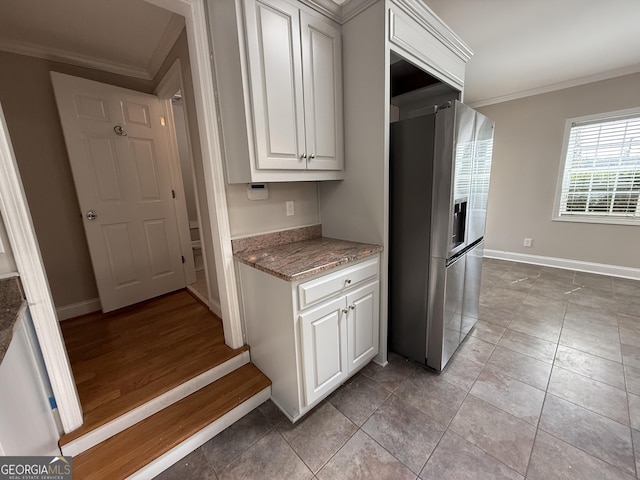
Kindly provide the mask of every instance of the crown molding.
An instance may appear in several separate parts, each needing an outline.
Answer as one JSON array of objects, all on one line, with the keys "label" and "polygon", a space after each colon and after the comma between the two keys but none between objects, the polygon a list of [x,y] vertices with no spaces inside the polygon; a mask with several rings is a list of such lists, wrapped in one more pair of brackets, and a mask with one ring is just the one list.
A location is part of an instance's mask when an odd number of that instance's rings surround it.
[{"label": "crown molding", "polygon": [[396,5],[407,14],[411,16],[417,23],[439,40],[466,63],[474,53],[470,48],[460,37],[455,34],[451,28],[424,3],[419,0],[392,0],[392,3]]},{"label": "crown molding", "polygon": [[342,19],[341,6],[331,0],[300,0],[300,2],[328,17],[338,23],[342,23]]},{"label": "crown molding", "polygon": [[0,50],[16,54],[39,58],[46,60],[69,64],[108,72],[148,80],[153,79],[145,68],[136,67],[126,64],[99,59],[55,48],[15,41],[0,40]]},{"label": "crown molding", "polygon": [[185,20],[183,16],[175,14],[174,13],[162,36],[147,66],[147,72],[151,79],[154,79],[162,65],[181,34],[185,27]]},{"label": "crown molding", "polygon": [[640,64],[633,66],[592,75],[547,85],[535,88],[509,94],[469,103],[472,108],[478,108],[537,95],[588,84],[611,79],[637,73],[640,73]]},{"label": "crown molding", "polygon": [[341,11],[342,15],[342,19],[341,23],[345,23],[359,14],[371,5],[375,4],[379,0],[351,0],[346,3],[342,5]]},{"label": "crown molding", "polygon": [[380,0],[350,0],[339,4],[332,0],[298,0],[302,3],[340,24],[344,24],[349,20],[357,15],[371,5]]}]

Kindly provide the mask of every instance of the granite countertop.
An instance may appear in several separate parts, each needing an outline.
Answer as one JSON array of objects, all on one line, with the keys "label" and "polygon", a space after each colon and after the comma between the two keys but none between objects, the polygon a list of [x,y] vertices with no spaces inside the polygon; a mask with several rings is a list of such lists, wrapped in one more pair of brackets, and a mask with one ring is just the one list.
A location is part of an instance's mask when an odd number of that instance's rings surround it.
[{"label": "granite countertop", "polygon": [[12,339],[14,326],[17,319],[18,313],[24,301],[19,279],[15,277],[0,280],[0,361],[1,363]]},{"label": "granite countertop", "polygon": [[239,261],[253,267],[287,281],[299,280],[335,267],[373,255],[383,250],[383,246],[335,239],[321,236],[292,242],[237,252],[235,256]]}]

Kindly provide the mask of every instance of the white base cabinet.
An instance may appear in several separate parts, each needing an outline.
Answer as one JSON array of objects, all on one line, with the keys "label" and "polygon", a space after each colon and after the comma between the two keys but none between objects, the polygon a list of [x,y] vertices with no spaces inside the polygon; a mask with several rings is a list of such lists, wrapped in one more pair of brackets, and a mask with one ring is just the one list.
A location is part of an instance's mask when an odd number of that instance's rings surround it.
[{"label": "white base cabinet", "polygon": [[240,271],[244,303],[247,341],[250,348],[252,362],[272,380],[272,400],[292,422],[298,419],[377,355],[379,348],[379,254],[295,283],[285,281],[241,263]]}]

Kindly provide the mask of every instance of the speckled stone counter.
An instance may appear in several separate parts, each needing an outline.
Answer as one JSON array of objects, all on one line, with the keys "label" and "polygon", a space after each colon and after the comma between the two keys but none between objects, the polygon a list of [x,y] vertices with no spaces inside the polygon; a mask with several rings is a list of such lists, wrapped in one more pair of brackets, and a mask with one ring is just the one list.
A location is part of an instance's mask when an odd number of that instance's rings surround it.
[{"label": "speckled stone counter", "polygon": [[[239,261],[265,272],[287,281],[299,280],[310,276],[375,254],[383,250],[383,246],[341,240],[325,237],[317,236],[287,243],[278,243],[277,240],[283,238],[296,238],[295,230],[286,235],[281,232],[269,235],[276,235],[276,244],[269,246],[269,239],[264,235],[260,235],[259,248],[247,239],[242,239],[252,246],[240,251],[234,246],[235,258]],[[315,229],[314,233],[321,234],[321,229]]]},{"label": "speckled stone counter", "polygon": [[12,278],[4,279],[0,279],[0,363],[1,363],[13,337],[13,331],[19,310],[22,305],[24,300],[19,280],[16,276]]}]

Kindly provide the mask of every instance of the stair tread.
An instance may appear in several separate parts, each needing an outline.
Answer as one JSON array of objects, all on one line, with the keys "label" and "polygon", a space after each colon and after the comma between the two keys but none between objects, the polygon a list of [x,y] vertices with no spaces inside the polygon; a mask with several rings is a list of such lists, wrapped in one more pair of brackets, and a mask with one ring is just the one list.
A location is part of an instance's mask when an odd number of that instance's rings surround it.
[{"label": "stair tread", "polygon": [[271,381],[250,362],[205,387],[73,458],[73,468],[74,478],[85,479],[126,478],[216,420],[259,392],[270,386]]}]

